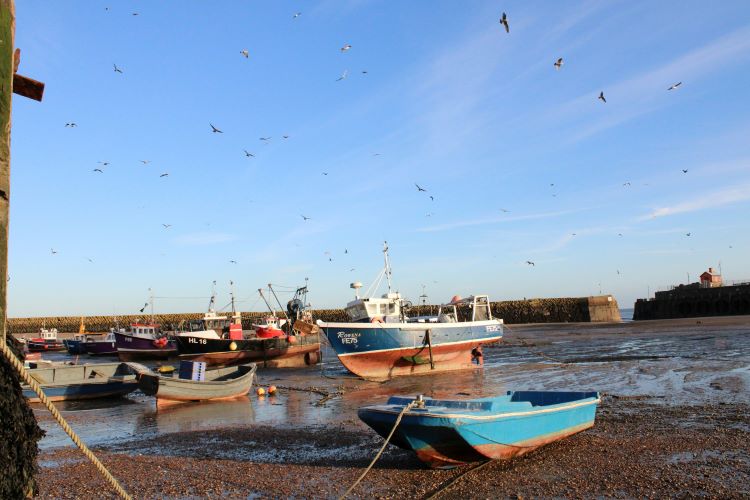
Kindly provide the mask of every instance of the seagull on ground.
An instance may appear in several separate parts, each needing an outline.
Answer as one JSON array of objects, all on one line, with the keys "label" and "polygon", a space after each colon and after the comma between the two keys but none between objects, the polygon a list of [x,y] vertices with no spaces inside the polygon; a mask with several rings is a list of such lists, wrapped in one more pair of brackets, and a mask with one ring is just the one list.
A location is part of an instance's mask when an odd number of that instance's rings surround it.
[{"label": "seagull on ground", "polygon": [[603,92],[602,90],[597,98],[605,103],[607,102]]},{"label": "seagull on ground", "polygon": [[505,29],[506,33],[509,33],[509,25],[506,13],[504,11],[499,21],[499,22]]},{"label": "seagull on ground", "polygon": [[214,126],[209,122],[210,127],[211,126],[213,134],[214,133],[223,133],[223,131],[219,129]]},{"label": "seagull on ground", "polygon": [[554,64],[554,66],[556,70],[560,70],[564,63],[563,58],[561,57],[557,59],[557,60]]},{"label": "seagull on ground", "polygon": [[682,82],[678,82],[670,86],[667,90],[670,91],[674,90],[681,86],[682,84]]}]

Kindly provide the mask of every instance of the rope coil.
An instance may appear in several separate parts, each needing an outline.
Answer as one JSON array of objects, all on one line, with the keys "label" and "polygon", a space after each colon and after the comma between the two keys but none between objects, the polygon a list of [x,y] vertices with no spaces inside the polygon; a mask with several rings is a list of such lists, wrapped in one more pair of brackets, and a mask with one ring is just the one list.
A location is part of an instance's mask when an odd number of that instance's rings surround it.
[{"label": "rope coil", "polygon": [[40,401],[45,405],[55,419],[76,445],[84,454],[91,461],[110,484],[113,488],[123,499],[132,500],[132,498],[124,489],[117,480],[98,459],[94,454],[80,439],[54,405],[47,397],[38,383],[28,372],[20,361],[12,352],[9,348],[4,339],[1,340],[0,345],[2,352],[16,370],[25,383],[29,385],[39,397]]}]

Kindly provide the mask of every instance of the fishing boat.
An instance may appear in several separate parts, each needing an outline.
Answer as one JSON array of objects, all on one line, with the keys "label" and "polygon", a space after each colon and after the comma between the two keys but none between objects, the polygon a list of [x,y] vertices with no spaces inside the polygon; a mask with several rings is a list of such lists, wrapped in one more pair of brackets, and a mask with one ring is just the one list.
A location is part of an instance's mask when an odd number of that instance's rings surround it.
[{"label": "fishing boat", "polygon": [[[358,295],[362,283],[356,282],[349,286],[355,290],[355,299],[347,304],[345,310],[351,321],[343,323],[318,321],[318,325],[323,331],[342,364],[350,371],[359,376],[371,380],[386,380],[396,376],[424,374],[481,367],[483,363],[482,348],[484,344],[501,341],[503,334],[503,320],[493,319],[488,295],[474,295],[463,299],[457,295],[447,304],[441,306],[436,316],[408,318],[406,312],[412,305],[392,289],[390,264],[387,242],[384,249],[385,266],[363,298]],[[377,290],[385,276],[388,290],[382,297],[370,297],[370,292]]]},{"label": "fishing boat", "polygon": [[133,361],[147,359],[166,359],[177,355],[177,349],[174,341],[161,334],[159,325],[154,323],[131,323],[127,329],[122,328],[114,331],[115,342],[118,356],[121,361]]},{"label": "fishing boat", "polygon": [[139,388],[144,394],[157,397],[157,407],[181,402],[198,401],[212,401],[233,399],[246,396],[251,388],[256,370],[256,365],[251,363],[237,366],[205,371],[205,380],[201,381],[162,375],[150,371],[139,374]]},{"label": "fishing boat", "polygon": [[390,442],[402,448],[414,451],[421,460],[432,467],[445,468],[478,461],[508,459],[534,450],[544,445],[590,428],[594,425],[596,408],[600,401],[599,392],[508,391],[504,396],[469,400],[443,400],[420,397],[413,398],[396,396],[389,398],[386,404],[359,408],[359,418],[383,437],[388,437],[398,416],[409,403],[414,406],[405,412]]},{"label": "fishing boat", "polygon": [[97,356],[113,356],[117,355],[117,350],[114,333],[111,331],[105,335],[103,339],[101,338],[88,337],[83,344],[85,350],[87,354]]},{"label": "fishing boat", "polygon": [[81,317],[81,323],[79,327],[79,332],[71,339],[64,339],[63,343],[69,354],[76,355],[83,354],[86,352],[83,343],[87,340],[85,325]]},{"label": "fishing boat", "polygon": [[[99,364],[69,365],[34,369],[28,370],[29,374],[40,384],[47,397],[52,401],[74,400],[98,398],[125,395],[137,389],[138,384],[134,370],[124,363],[103,363]],[[39,398],[29,386],[23,386],[23,392],[30,402],[39,402]]]},{"label": "fishing boat", "polygon": [[49,329],[41,328],[39,337],[33,338],[26,341],[26,345],[30,353],[31,352],[58,351],[67,349],[61,341],[58,340],[58,330],[55,328]]},{"label": "fishing boat", "polygon": [[231,301],[232,307],[231,317],[218,315],[213,309],[214,297],[212,296],[207,315],[209,319],[195,320],[189,323],[189,331],[178,333],[175,338],[180,359],[206,362],[210,366],[228,366],[250,362],[262,363],[266,367],[299,367],[316,364],[320,361],[320,343],[319,330],[313,323],[306,305],[307,286],[297,288],[294,296],[287,304],[283,335],[266,338],[260,338],[255,330],[246,332],[242,330],[241,317],[235,310],[233,292]]}]

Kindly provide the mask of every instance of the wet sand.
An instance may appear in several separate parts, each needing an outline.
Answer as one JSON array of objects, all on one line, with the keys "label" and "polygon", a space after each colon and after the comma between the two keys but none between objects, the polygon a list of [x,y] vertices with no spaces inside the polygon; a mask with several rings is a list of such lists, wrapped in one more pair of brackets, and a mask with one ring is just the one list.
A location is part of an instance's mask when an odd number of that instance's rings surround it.
[{"label": "wet sand", "polygon": [[[750,487],[750,316],[680,320],[669,320],[607,325],[583,324],[509,326],[504,343],[485,350],[485,369],[476,371],[403,378],[380,384],[353,378],[332,358],[321,368],[302,370],[260,370],[258,382],[302,389],[313,387],[334,396],[320,404],[321,393],[281,389],[279,396],[208,404],[187,404],[157,413],[153,401],[137,393],[119,401],[62,404],[63,414],[136,498],[260,497],[335,497],[345,491],[372,458],[383,441],[356,418],[356,407],[385,400],[390,394],[423,394],[439,397],[477,397],[522,389],[598,390],[605,394],[593,429],[507,462],[493,462],[474,471],[471,465],[447,471],[426,469],[412,454],[391,446],[354,493],[354,497],[428,497],[438,492],[441,498],[470,498],[546,496],[664,497],[673,496],[748,497]],[[48,435],[42,440],[39,481],[42,498],[108,497],[110,490],[77,450],[71,447],[43,410],[35,411]]]}]

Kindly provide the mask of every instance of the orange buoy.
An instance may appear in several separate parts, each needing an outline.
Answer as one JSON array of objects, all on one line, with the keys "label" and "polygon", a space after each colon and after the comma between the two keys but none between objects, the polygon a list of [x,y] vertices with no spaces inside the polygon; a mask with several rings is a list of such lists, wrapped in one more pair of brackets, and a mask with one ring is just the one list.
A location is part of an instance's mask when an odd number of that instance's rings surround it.
[{"label": "orange buoy", "polygon": [[460,295],[454,295],[451,300],[451,304],[454,304],[460,302],[462,299]]},{"label": "orange buoy", "polygon": [[260,387],[259,387],[256,392],[259,397],[264,397],[266,392],[264,388]]},{"label": "orange buoy", "polygon": [[268,394],[271,395],[275,395],[277,391],[277,389],[275,385],[271,385],[268,389]]}]

